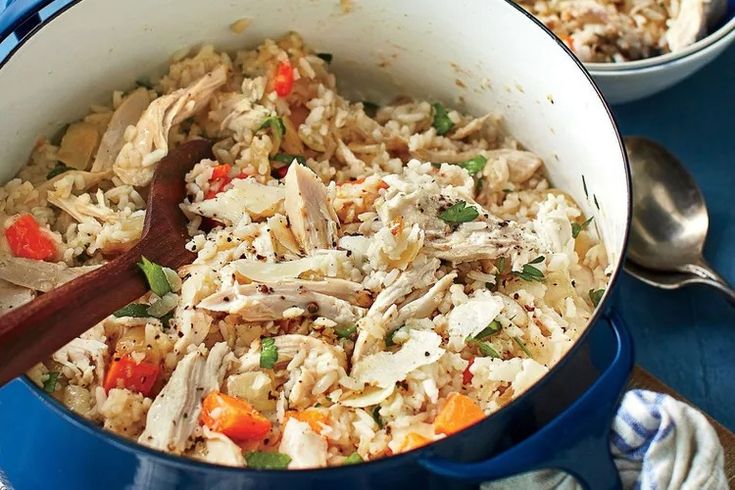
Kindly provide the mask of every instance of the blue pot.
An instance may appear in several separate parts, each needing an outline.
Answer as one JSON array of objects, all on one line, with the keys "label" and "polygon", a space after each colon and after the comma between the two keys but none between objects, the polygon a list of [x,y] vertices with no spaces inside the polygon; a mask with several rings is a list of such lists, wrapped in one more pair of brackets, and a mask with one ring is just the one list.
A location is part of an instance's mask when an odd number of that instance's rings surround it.
[{"label": "blue pot", "polygon": [[[42,488],[105,489],[142,488],[171,489],[225,488],[230,489],[283,488],[343,489],[348,488],[471,488],[482,482],[540,468],[559,468],[571,473],[589,488],[614,489],[621,485],[609,451],[609,429],[633,364],[631,337],[609,304],[610,290],[577,343],[543,379],[500,411],[459,433],[410,452],[362,464],[314,470],[272,471],[216,466],[151,450],[105,431],[70,412],[26,379],[18,379],[0,391],[0,419],[5,420],[0,436],[0,466],[13,486],[20,490]],[[528,147],[545,152],[553,178],[576,183],[565,188],[601,226],[608,246],[618,253],[611,273],[611,290],[617,281],[630,217],[630,178],[624,151],[612,116],[587,73],[559,41],[516,5],[502,0],[475,0],[456,6],[435,2],[430,13],[441,18],[440,9],[466,11],[462,18],[468,31],[475,32],[486,23],[497,29],[508,28],[511,42],[516,34],[530,46],[509,42],[508,53],[490,51],[498,64],[508,55],[507,68],[492,73],[493,80],[500,80],[515,69],[520,80],[532,80],[519,93],[494,95],[487,100],[505,101],[502,108],[511,127],[520,125],[536,98],[541,119],[569,121],[570,114],[589,130],[588,141],[580,139],[571,124],[553,124],[556,139],[549,140],[547,127],[528,125]],[[114,71],[122,60],[103,60],[93,40],[82,36],[106,13],[114,20],[122,19],[133,4],[100,0],[16,1],[0,18],[0,57],[10,53],[0,64],[0,90],[6,82],[2,75],[18,68],[11,61],[26,60],[35,49],[47,54],[49,62],[24,84],[15,80],[13,94],[53,88],[51,79],[67,70],[93,74],[68,91],[70,100],[49,99],[48,113],[61,120],[72,120],[81,100],[90,101],[87,92],[107,92],[156,67],[131,59],[124,61],[136,73],[123,75]],[[0,125],[0,161],[22,161],[24,138],[54,129],[31,120],[19,108],[34,102],[30,97],[10,100],[6,90],[0,109],[5,114],[16,111],[12,135]],[[437,65],[420,89],[447,100],[457,75]],[[330,14],[328,2],[310,2],[307,9],[288,13],[285,1],[278,13],[295,18]],[[69,59],[65,68],[61,44],[70,38],[87,40],[78,59]],[[359,41],[352,45],[334,46],[335,66],[339,71],[339,59],[354,59],[361,50]],[[245,1],[270,31],[268,12],[277,2]],[[533,67],[512,64],[514,59],[530,60],[544,70],[544,84],[535,84]],[[199,7],[201,18],[221,12],[190,0],[181,16]],[[322,22],[304,23],[305,39],[320,39]],[[582,179],[562,165],[553,165],[552,153],[558,160],[579,162]],[[179,38],[155,31],[168,55]],[[184,4],[163,0],[159,9],[152,9],[146,21],[156,25],[153,13]],[[238,4],[223,1],[218,7],[233,21]],[[419,2],[385,3],[382,10],[417,7]],[[205,38],[224,45],[233,41],[218,30]],[[122,35],[138,36],[135,23],[120,23]],[[399,43],[418,22],[396,31],[394,43]],[[0,180],[18,169],[0,165]],[[106,17],[112,38],[119,26]],[[462,46],[462,52],[479,49],[475,44]],[[133,46],[132,39],[120,41],[120,47]],[[430,36],[422,39],[428,48],[435,39]],[[589,160],[595,152],[601,153],[595,163]],[[410,17],[413,11],[391,17]],[[538,99],[550,100],[542,106]]]}]

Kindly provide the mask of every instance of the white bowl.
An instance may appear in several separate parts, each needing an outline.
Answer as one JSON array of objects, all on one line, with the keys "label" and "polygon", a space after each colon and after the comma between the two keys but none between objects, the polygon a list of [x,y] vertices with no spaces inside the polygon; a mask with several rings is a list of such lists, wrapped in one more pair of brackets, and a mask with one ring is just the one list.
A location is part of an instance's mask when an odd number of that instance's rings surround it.
[{"label": "white bowl", "polygon": [[694,73],[722,53],[735,39],[735,17],[733,13],[733,1],[728,9],[729,20],[718,29],[702,39],[680,51],[650,58],[634,61],[618,63],[584,63],[586,67],[606,97],[608,103],[615,104],[628,102],[652,95],[674,85]]}]

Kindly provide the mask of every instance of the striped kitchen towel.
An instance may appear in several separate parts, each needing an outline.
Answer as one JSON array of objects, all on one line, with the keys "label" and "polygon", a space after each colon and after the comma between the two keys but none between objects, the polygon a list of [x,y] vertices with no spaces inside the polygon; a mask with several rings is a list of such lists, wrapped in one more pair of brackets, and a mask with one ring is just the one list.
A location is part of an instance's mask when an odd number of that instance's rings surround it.
[{"label": "striped kitchen towel", "polygon": [[[643,390],[631,390],[625,394],[613,424],[611,435],[611,450],[620,474],[624,489],[659,490],[690,489],[717,490],[729,488],[724,471],[724,459],[723,450],[715,431],[703,414],[690,406],[667,395]],[[519,489],[544,489],[574,490],[581,488],[572,477],[557,471],[538,471],[482,485],[482,490]]]}]

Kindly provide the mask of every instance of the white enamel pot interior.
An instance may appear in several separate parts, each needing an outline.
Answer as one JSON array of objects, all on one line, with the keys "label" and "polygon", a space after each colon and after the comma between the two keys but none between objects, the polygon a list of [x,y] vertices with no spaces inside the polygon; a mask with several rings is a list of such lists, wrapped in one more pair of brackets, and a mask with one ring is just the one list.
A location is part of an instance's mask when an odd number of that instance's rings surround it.
[{"label": "white enamel pot interior", "polygon": [[[587,215],[592,215],[608,249],[615,277],[625,245],[630,202],[627,162],[615,124],[597,88],[577,60],[551,34],[510,2],[503,0],[427,1],[353,0],[350,13],[344,13],[338,0],[207,0],[125,0],[81,0],[62,10],[24,41],[0,67],[0,182],[9,179],[25,163],[37,135],[53,135],[65,124],[84,115],[92,103],[107,103],[112,90],[132,88],[136,79],[163,71],[172,52],[207,42],[228,50],[254,46],[266,37],[277,37],[291,30],[298,31],[315,50],[334,54],[333,67],[343,92],[360,99],[386,99],[400,93],[442,102],[478,115],[493,111],[502,115],[507,131],[545,160],[552,182],[575,198]],[[244,16],[254,20],[243,34],[234,34],[228,26]]]}]

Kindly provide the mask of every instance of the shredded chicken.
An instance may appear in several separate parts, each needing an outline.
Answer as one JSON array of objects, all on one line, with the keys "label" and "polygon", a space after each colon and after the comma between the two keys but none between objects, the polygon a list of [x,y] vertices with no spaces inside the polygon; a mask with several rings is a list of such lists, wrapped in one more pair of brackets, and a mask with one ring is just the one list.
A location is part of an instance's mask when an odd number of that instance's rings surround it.
[{"label": "shredded chicken", "polygon": [[243,455],[242,449],[229,438],[221,433],[210,430],[207,426],[203,426],[202,431],[202,435],[204,436],[205,452],[203,459],[211,463],[239,467],[244,466],[245,462]]},{"label": "shredded chicken", "polygon": [[106,343],[102,341],[93,339],[76,338],[53,354],[52,358],[62,366],[62,371],[66,378],[75,381],[75,384],[84,385],[88,385],[95,379],[104,379],[105,364],[108,348]]},{"label": "shredded chicken", "polygon": [[35,297],[35,293],[33,289],[20,286],[2,279],[0,279],[0,315],[12,309],[22,305],[30,301]]},{"label": "shredded chicken", "polygon": [[334,209],[328,199],[325,186],[313,172],[306,167],[298,164],[291,164],[285,179],[285,188],[286,192],[285,205],[286,212],[294,234],[304,251],[309,254],[319,249],[327,249],[336,247],[337,241],[338,219]]},{"label": "shredded chicken", "polygon": [[284,428],[281,441],[278,448],[279,452],[286,454],[291,457],[288,469],[303,469],[323,467],[327,465],[327,452],[328,446],[326,440],[311,429],[309,424],[290,418]]},{"label": "shredded chicken", "polygon": [[229,225],[235,225],[243,215],[247,214],[254,220],[261,220],[272,216],[282,210],[285,195],[283,186],[263,185],[251,178],[233,180],[233,187],[218,194],[214,197],[189,206],[190,210],[197,214],[217,220]]},{"label": "shredded chicken", "polygon": [[0,255],[0,279],[19,286],[42,292],[47,292],[66,282],[96,269],[98,266],[69,267],[63,263],[53,263],[4,255]]},{"label": "shredded chicken", "polygon": [[214,91],[227,81],[227,66],[221,65],[186,87],[175,91],[170,94],[159,97],[149,105],[137,123],[132,138],[123,145],[113,164],[114,173],[125,183],[136,186],[147,186],[152,179],[156,164],[168,153],[168,135],[172,126],[181,122],[203,109],[208,103]]},{"label": "shredded chicken", "polygon": [[139,442],[156,449],[180,453],[186,449],[189,438],[198,425],[202,399],[209,393],[218,389],[224,378],[225,373],[234,357],[226,343],[221,342],[214,345],[207,355],[206,350],[202,347],[186,355],[177,365],[169,380],[153,402],[147,415],[146,428],[139,438]]}]

